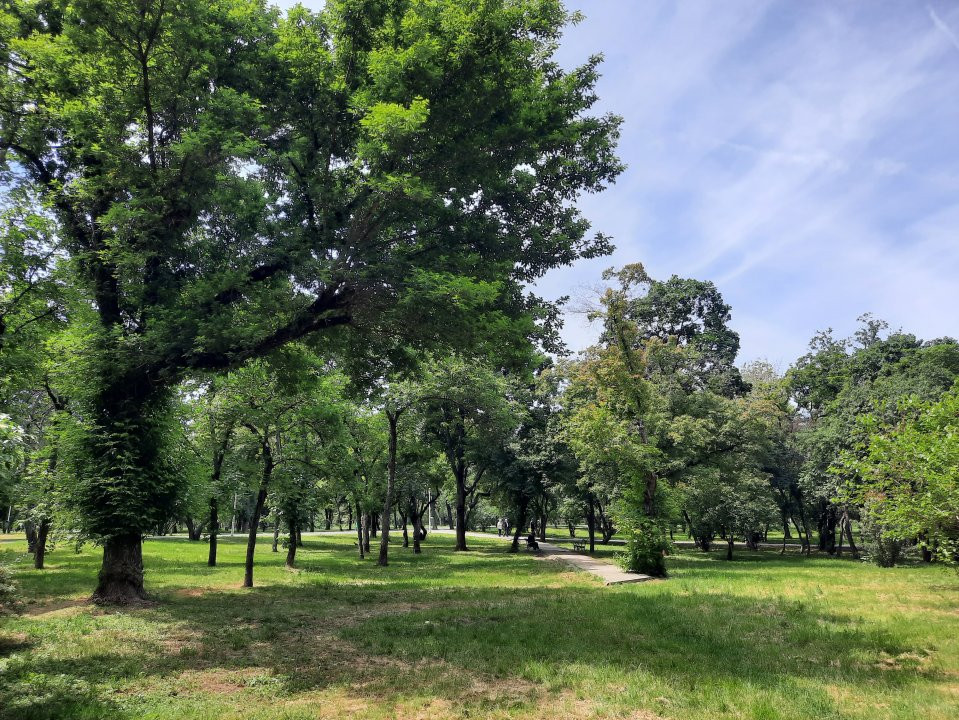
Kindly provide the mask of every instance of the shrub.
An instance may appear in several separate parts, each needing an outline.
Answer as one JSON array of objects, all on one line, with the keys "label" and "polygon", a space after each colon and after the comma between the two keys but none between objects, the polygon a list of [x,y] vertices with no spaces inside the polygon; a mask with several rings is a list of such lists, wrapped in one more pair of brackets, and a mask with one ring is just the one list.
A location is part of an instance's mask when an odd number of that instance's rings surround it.
[{"label": "shrub", "polygon": [[671,546],[666,529],[652,520],[644,518],[628,526],[625,532],[626,545],[625,549],[618,557],[621,567],[628,572],[636,572],[658,577],[666,576],[665,557]]},{"label": "shrub", "polygon": [[901,561],[904,548],[904,544],[902,540],[890,536],[886,530],[868,511],[862,513],[861,532],[864,543],[864,558],[881,567],[893,567]]}]

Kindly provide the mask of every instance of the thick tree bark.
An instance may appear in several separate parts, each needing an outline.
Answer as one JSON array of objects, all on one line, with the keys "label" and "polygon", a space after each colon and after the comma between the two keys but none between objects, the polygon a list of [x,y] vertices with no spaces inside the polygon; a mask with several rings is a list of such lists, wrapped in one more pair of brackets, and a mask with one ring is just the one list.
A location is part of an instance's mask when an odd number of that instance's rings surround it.
[{"label": "thick tree bark", "polygon": [[254,555],[256,543],[256,538],[260,520],[265,503],[274,467],[272,452],[268,440],[264,439],[262,443],[263,467],[260,486],[250,525],[246,555],[243,587],[253,587],[253,575]]},{"label": "thick tree bark", "polygon": [[381,524],[382,534],[377,564],[384,567],[388,565],[389,539],[389,523],[395,486],[397,446],[397,428],[399,416],[399,412],[393,411],[386,411],[389,425],[389,452],[387,485]]},{"label": "thick tree bark", "polygon": [[44,569],[45,557],[48,533],[50,528],[51,522],[48,518],[43,518],[38,525],[36,539],[34,554],[34,569]]},{"label": "thick tree bark", "polygon": [[210,506],[209,523],[209,543],[208,566],[215,567],[217,563],[217,542],[219,530],[218,509],[218,501],[216,496],[211,496],[209,506]]},{"label": "thick tree bark", "polygon": [[105,604],[128,604],[142,602],[147,598],[143,584],[142,541],[140,535],[126,535],[106,539],[103,546],[104,550],[102,566],[98,578],[98,584],[92,598],[95,602]]}]

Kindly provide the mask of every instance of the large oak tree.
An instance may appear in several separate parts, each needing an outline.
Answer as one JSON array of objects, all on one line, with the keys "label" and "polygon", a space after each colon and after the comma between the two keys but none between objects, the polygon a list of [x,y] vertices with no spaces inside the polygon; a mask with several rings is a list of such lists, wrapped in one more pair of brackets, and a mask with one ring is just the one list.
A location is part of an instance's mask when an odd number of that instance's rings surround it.
[{"label": "large oak tree", "polygon": [[573,204],[579,193],[601,190],[622,169],[614,153],[619,119],[590,115],[599,58],[566,72],[552,58],[562,27],[574,19],[557,0],[330,0],[319,14],[296,7],[286,16],[256,0],[12,0],[0,14],[0,141],[5,183],[35,187],[56,225],[84,311],[75,312],[77,382],[71,400],[84,424],[77,493],[88,535],[103,542],[104,557],[96,598],[122,602],[143,597],[141,536],[174,502],[178,489],[162,432],[175,385],[189,372],[231,368],[305,335],[345,330],[406,333],[417,342],[443,340],[448,309],[479,292],[484,312],[508,318],[549,316],[522,287],[550,268],[608,250],[605,237],[593,237]]}]

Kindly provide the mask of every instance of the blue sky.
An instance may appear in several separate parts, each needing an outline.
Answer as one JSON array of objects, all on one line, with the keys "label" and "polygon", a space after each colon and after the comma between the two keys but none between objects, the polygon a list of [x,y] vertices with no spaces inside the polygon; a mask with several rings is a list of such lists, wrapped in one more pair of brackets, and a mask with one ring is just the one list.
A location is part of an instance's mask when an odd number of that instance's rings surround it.
[{"label": "blue sky", "polygon": [[[784,369],[802,353],[815,330],[833,327],[839,335],[852,334],[857,316],[868,311],[924,338],[959,334],[959,5],[955,1],[843,0],[730,0],[670,2],[655,0],[569,0],[569,7],[583,11],[586,20],[568,30],[558,58],[571,67],[597,51],[605,54],[599,108],[624,116],[621,156],[630,167],[613,188],[580,204],[595,229],[615,237],[615,255],[553,272],[539,283],[540,294],[588,296],[605,267],[640,261],[654,277],[682,276],[713,280],[733,308],[733,326],[742,336],[741,362],[764,356]],[[572,349],[581,349],[596,336],[581,315],[569,314],[564,335]]]}]

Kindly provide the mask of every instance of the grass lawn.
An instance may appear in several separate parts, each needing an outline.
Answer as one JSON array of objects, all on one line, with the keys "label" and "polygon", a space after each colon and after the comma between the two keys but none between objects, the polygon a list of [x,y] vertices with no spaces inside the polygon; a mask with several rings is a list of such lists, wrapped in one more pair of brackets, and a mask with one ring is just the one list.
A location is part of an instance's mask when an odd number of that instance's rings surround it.
[{"label": "grass lawn", "polygon": [[[354,557],[351,536],[312,536],[298,555],[298,571],[284,570],[282,553],[272,555],[266,538],[258,545],[257,588],[241,590],[243,540],[222,539],[220,567],[205,567],[206,544],[177,539],[148,540],[144,548],[148,588],[158,601],[154,606],[127,610],[97,608],[88,603],[98,564],[98,549],[59,548],[48,556],[49,569],[38,573],[20,561],[17,577],[31,603],[21,617],[0,620],[0,718],[9,719],[340,718],[673,718],[685,720],[724,718],[887,718],[955,720],[959,715],[959,579],[952,570],[920,566],[883,570],[852,561],[742,551],[734,563],[722,561],[722,549],[709,555],[683,550],[669,560],[670,580],[608,588],[559,562],[509,555],[498,539],[471,539],[474,552],[454,554],[452,536],[432,534],[419,557],[395,545],[389,569]],[[26,552],[20,538],[0,538],[0,558],[9,562]]]}]

